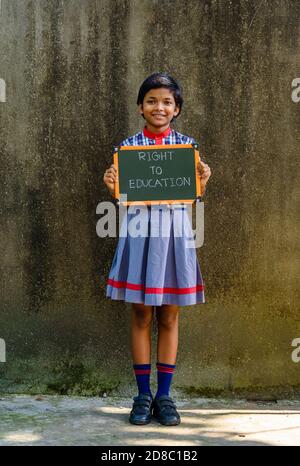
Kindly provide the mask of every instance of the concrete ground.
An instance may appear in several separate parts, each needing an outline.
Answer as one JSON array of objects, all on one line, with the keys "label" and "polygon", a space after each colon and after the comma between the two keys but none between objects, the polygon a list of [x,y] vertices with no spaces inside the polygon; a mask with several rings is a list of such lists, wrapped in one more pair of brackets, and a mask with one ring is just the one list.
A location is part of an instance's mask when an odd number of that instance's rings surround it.
[{"label": "concrete ground", "polygon": [[300,445],[300,401],[280,401],[276,403],[260,402],[252,402],[241,400],[202,399],[198,398],[176,401],[182,420],[180,426],[168,427],[162,426],[154,420],[147,426],[135,426],[128,423],[128,417],[132,402],[131,398],[89,398],[58,396],[39,396],[1,395],[0,400],[0,445],[51,445],[142,446],[248,445],[271,445],[275,446],[288,445]]}]

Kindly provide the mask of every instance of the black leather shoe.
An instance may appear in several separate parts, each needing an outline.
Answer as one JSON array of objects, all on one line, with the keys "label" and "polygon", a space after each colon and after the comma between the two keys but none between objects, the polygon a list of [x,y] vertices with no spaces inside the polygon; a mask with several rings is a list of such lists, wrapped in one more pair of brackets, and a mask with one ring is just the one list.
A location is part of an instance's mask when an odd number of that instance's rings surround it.
[{"label": "black leather shoe", "polygon": [[174,402],[170,397],[166,395],[162,395],[157,399],[155,398],[152,405],[153,411],[153,416],[162,424],[168,426],[172,426],[180,424],[181,420],[179,413],[177,411],[176,406]]},{"label": "black leather shoe", "polygon": [[143,425],[148,424],[151,420],[151,408],[153,399],[150,394],[144,393],[146,394],[141,394],[133,398],[134,402],[130,415],[129,419],[130,423],[137,425]]}]

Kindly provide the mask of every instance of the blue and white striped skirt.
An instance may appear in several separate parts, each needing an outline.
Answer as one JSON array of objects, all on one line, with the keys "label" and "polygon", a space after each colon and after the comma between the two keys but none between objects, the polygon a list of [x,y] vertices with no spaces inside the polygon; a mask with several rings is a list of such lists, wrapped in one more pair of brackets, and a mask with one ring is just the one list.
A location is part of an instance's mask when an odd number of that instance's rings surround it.
[{"label": "blue and white striped skirt", "polygon": [[165,205],[153,205],[148,207],[144,206],[134,212],[132,208],[127,208],[127,212],[123,218],[117,247],[113,258],[106,289],[106,296],[114,300],[121,300],[132,303],[142,303],[146,305],[160,306],[166,304],[183,306],[192,305],[205,302],[204,291],[204,283],[197,257],[191,224],[186,207],[169,208]]}]

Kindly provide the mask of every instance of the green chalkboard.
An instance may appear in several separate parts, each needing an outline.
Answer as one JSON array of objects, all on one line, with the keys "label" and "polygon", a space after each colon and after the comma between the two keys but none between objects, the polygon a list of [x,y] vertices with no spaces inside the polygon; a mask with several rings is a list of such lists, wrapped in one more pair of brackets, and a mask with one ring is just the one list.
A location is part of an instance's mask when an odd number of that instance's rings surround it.
[{"label": "green chalkboard", "polygon": [[114,154],[114,162],[117,167],[118,175],[118,182],[116,186],[116,196],[119,200],[121,193],[127,195],[127,204],[138,201],[151,204],[154,203],[166,203],[170,201],[179,201],[185,203],[192,203],[200,194],[200,181],[196,174],[196,169],[199,158],[198,146],[190,144],[181,144],[179,145],[123,146]]}]

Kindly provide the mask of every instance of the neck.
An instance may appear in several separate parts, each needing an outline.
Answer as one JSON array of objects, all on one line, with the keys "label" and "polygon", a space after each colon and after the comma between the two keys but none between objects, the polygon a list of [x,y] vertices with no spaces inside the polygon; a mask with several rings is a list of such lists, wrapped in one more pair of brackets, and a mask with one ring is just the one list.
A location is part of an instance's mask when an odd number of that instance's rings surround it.
[{"label": "neck", "polygon": [[146,126],[147,130],[152,133],[154,134],[158,134],[162,133],[168,129],[169,128],[169,124],[165,125],[161,127],[157,127],[150,125],[152,124],[147,123]]}]

